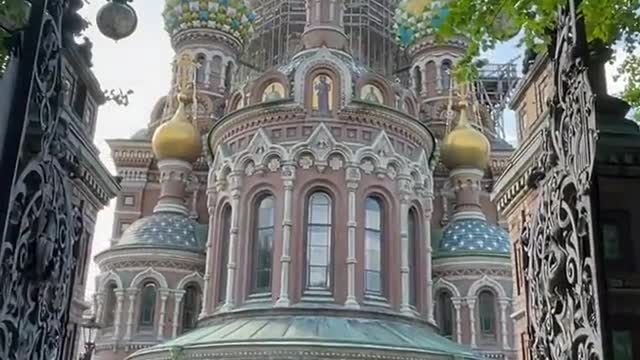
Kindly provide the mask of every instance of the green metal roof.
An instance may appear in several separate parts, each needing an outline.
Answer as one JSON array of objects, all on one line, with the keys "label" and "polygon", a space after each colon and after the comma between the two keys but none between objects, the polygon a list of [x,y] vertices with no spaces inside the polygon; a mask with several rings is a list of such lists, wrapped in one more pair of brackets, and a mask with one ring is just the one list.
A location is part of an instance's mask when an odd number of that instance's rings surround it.
[{"label": "green metal roof", "polygon": [[239,346],[245,349],[249,346],[274,346],[278,348],[289,346],[311,346],[318,347],[371,350],[401,352],[422,353],[427,357],[431,354],[441,357],[449,355],[453,359],[478,359],[471,350],[437,334],[432,328],[415,322],[347,317],[303,315],[269,315],[246,318],[222,319],[217,322],[191,332],[163,344],[139,351],[129,358],[134,359],[140,355],[159,352],[165,353],[177,348],[186,351],[193,348],[202,349],[209,349]]}]

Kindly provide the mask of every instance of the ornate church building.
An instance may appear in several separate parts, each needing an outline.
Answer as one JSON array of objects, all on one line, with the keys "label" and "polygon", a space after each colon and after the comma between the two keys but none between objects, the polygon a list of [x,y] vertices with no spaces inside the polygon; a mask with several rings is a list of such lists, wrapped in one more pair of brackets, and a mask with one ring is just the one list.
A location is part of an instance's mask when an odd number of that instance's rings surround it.
[{"label": "ornate church building", "polygon": [[152,108],[149,126],[128,138],[109,141],[121,184],[110,248],[94,257],[102,273],[97,280],[95,314],[102,327],[95,344],[97,360],[196,359],[513,359],[511,243],[489,195],[513,148],[501,139],[498,115],[501,100],[512,88],[501,71],[489,71],[475,84],[455,84],[449,70],[466,50],[465,38],[436,43],[429,28],[415,28],[416,19],[447,12],[437,1],[347,0],[200,0],[167,0],[164,18],[175,52],[171,91]]}]

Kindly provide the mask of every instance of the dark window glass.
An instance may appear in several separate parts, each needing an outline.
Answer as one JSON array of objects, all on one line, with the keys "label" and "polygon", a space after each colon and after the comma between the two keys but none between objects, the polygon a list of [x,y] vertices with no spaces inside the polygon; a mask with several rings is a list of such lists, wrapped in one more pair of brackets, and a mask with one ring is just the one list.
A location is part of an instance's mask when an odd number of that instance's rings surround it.
[{"label": "dark window glass", "polygon": [[365,292],[374,295],[382,295],[382,273],[383,269],[382,258],[383,234],[382,220],[382,207],[378,198],[371,197],[367,197],[365,205]]},{"label": "dark window glass", "polygon": [[231,225],[231,206],[226,205],[222,213],[222,231],[220,235],[221,242],[220,249],[219,277],[218,298],[218,303],[223,303],[226,299],[227,273],[229,245]]},{"label": "dark window glass", "polygon": [[320,192],[316,192],[310,196],[308,203],[308,209],[306,247],[307,274],[306,281],[306,287],[309,289],[316,289],[327,290],[331,288],[330,275],[331,259],[332,203],[331,199],[326,193]]},{"label": "dark window glass", "polygon": [[144,285],[141,292],[141,296],[140,305],[141,303],[139,323],[142,326],[148,327],[153,326],[154,322],[156,302],[156,284],[149,282]]},{"label": "dark window glass", "polygon": [[73,109],[78,117],[83,118],[86,101],[87,93],[87,88],[82,82],[78,82],[76,86],[77,86],[75,90],[75,95],[73,105]]},{"label": "dark window glass", "polygon": [[114,321],[116,309],[116,300],[115,290],[117,286],[113,283],[108,285],[106,293],[106,303],[104,317],[104,323],[105,327],[110,327],[114,325]]},{"label": "dark window glass", "polygon": [[437,321],[440,328],[441,335],[445,336],[450,338],[453,334],[453,320],[454,308],[451,295],[449,292],[444,291],[439,293],[437,304]]},{"label": "dark window glass", "polygon": [[630,360],[635,359],[633,356],[633,340],[631,332],[627,330],[618,331],[614,330],[612,334],[613,352],[613,360]]},{"label": "dark window glass", "polygon": [[444,60],[441,65],[440,78],[441,76],[441,88],[445,90],[448,90],[451,84],[450,85],[451,77],[451,69],[452,65],[450,61],[448,60]]},{"label": "dark window glass", "polygon": [[206,75],[205,77],[206,71],[206,60],[204,55],[200,53],[197,57],[197,61],[198,67],[196,71],[196,82],[201,83],[205,81]]},{"label": "dark window glass", "polygon": [[185,293],[183,301],[183,306],[182,327],[183,331],[187,331],[195,328],[196,322],[201,309],[201,294],[200,290],[198,286],[194,284],[189,284],[185,289]]},{"label": "dark window glass", "polygon": [[266,196],[259,201],[255,210],[255,224],[253,250],[253,260],[252,293],[267,293],[271,291],[272,266],[273,250],[273,242],[275,226],[274,220],[275,204],[273,196]]},{"label": "dark window glass", "polygon": [[422,73],[419,67],[416,67],[415,70],[415,76],[414,74],[415,80],[415,91],[417,96],[421,96],[420,95],[422,91]]},{"label": "dark window glass", "polygon": [[417,227],[419,223],[415,209],[411,208],[409,212],[408,221],[408,246],[409,252],[408,256],[409,274],[409,301],[410,305],[415,306],[417,305],[417,278],[417,272],[418,240],[418,231]]},{"label": "dark window glass", "polygon": [[479,304],[478,311],[479,309],[480,332],[484,335],[495,336],[495,319],[496,315],[495,308],[495,297],[492,292],[488,291],[482,291],[479,296]]}]

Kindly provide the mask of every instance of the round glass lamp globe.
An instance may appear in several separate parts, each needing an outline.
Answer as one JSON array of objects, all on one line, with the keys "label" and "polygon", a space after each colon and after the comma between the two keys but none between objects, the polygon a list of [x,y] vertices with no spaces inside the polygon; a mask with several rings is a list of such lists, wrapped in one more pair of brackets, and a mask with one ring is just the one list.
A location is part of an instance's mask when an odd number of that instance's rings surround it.
[{"label": "round glass lamp globe", "polygon": [[104,5],[99,11],[97,15],[97,26],[103,35],[116,41],[130,36],[136,29],[138,21],[136,12],[131,6],[127,4],[127,0],[113,0]]}]

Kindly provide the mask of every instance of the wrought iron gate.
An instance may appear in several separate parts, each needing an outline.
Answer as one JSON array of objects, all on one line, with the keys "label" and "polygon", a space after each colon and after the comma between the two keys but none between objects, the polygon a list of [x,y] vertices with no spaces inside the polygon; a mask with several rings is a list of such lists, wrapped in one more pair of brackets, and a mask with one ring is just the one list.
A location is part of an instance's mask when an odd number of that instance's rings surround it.
[{"label": "wrought iron gate", "polygon": [[75,245],[83,233],[83,203],[73,203],[72,182],[76,175],[78,160],[67,144],[67,122],[61,117],[62,101],[66,91],[62,82],[62,23],[68,0],[32,0],[31,4],[30,19],[20,46],[18,78],[10,117],[6,123],[7,136],[1,147],[0,170],[4,187],[0,195],[0,219],[4,225],[0,249],[0,358],[7,360],[22,360],[61,359],[77,258]]},{"label": "wrought iron gate", "polygon": [[538,190],[537,210],[523,226],[522,241],[525,249],[527,312],[529,319],[529,358],[537,360],[558,359],[603,359],[602,323],[596,255],[596,229],[593,206],[595,150],[597,140],[595,98],[588,75],[588,48],[583,20],[575,11],[581,0],[568,0],[566,6],[559,10],[556,36],[548,51],[554,62],[554,79],[555,93],[550,105],[550,123],[544,135],[543,153],[529,183]]}]

